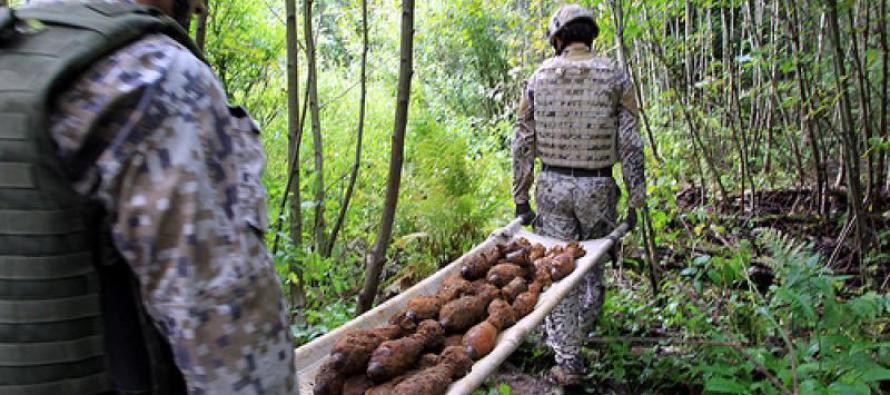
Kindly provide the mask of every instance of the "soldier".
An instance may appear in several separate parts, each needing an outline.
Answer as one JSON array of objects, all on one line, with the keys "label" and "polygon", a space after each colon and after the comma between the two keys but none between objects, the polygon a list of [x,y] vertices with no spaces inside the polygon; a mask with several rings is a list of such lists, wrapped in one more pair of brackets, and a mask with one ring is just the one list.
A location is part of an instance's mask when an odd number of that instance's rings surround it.
[{"label": "soldier", "polygon": [[259,180],[264,159],[256,125],[241,108],[227,106],[224,91],[183,29],[204,0],[33,1],[24,9],[0,8],[0,364],[0,393],[48,395],[113,393],[148,394],[291,394],[296,390],[292,342],[278,279],[263,240],[266,226],[265,192]]},{"label": "soldier", "polygon": [[[595,55],[590,47],[599,30],[592,12],[577,5],[568,5],[559,9],[551,19],[546,33],[557,55],[543,63],[531,77],[521,99],[513,148],[513,193],[517,217],[521,217],[526,225],[532,223],[537,233],[566,240],[582,240],[604,237],[616,226],[616,208],[620,193],[612,176],[612,165],[621,161],[624,183],[629,193],[627,221],[632,227],[636,222],[635,209],[643,206],[645,198],[644,157],[636,116],[638,110],[629,78],[620,68],[607,59]],[[585,364],[580,352],[583,339],[594,323],[603,304],[604,288],[601,263],[586,278],[547,318],[545,324],[547,343],[555,352],[556,364],[551,371],[552,378],[563,387],[580,384],[585,372]],[[534,160],[541,157],[543,169],[537,180],[535,195],[537,217],[529,203],[529,191],[534,181]]]}]

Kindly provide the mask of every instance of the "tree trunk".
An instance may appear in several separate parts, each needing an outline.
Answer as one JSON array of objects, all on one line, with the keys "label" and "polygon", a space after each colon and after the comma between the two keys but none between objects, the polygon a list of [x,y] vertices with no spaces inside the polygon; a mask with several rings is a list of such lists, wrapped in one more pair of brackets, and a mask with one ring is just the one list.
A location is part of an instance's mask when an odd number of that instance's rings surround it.
[{"label": "tree trunk", "polygon": [[405,134],[409,105],[411,80],[413,72],[414,1],[415,0],[403,0],[402,7],[402,19],[400,53],[401,58],[399,74],[397,101],[391,151],[391,156],[384,208],[378,235],[370,258],[367,263],[364,286],[360,295],[356,314],[362,314],[370,309],[375,299],[387,248],[390,241],[399,192],[403,159]]},{"label": "tree trunk", "polygon": [[[888,140],[887,130],[888,126],[888,94],[888,64],[890,61],[890,46],[888,43],[887,31],[888,27],[886,23],[887,13],[887,0],[882,0],[880,7],[879,29],[880,33],[880,44],[882,52],[881,73],[881,91],[884,94],[880,95],[881,101],[880,107],[881,111],[880,126],[879,128],[881,139],[885,144]],[[881,149],[878,160],[878,182],[883,182],[885,189],[890,190],[890,173],[887,173],[886,160],[886,152]]]},{"label": "tree trunk", "polygon": [[[205,51],[206,31],[208,18],[211,10],[210,7],[211,1],[206,1],[204,12],[199,15],[197,22],[195,33],[195,42],[197,47],[203,55]],[[6,0],[0,0],[1,2]]]},{"label": "tree trunk", "polygon": [[308,74],[308,92],[313,140],[313,146],[315,161],[314,175],[315,179],[315,190],[314,203],[315,207],[314,230],[314,251],[322,252],[325,247],[325,220],[324,216],[325,204],[323,147],[320,122],[320,113],[318,101],[317,76],[317,66],[315,40],[313,33],[312,16],[312,10],[313,0],[304,0],[304,32],[306,47]]},{"label": "tree trunk", "polygon": [[[288,128],[289,148],[288,179],[285,194],[291,193],[290,232],[292,242],[296,248],[300,248],[302,241],[302,220],[299,169],[300,146],[302,139],[302,124],[299,114],[299,88],[298,45],[296,13],[296,0],[285,0],[286,16],[286,52],[287,60]],[[299,261],[288,262],[289,272],[295,273],[296,281],[290,283],[291,307],[296,308],[303,306],[305,302],[305,295],[303,284],[302,268]],[[280,236],[276,232],[276,240]],[[279,215],[284,215],[280,210]],[[280,217],[277,221],[283,221]]]},{"label": "tree trunk", "polygon": [[7,0],[0,0],[0,7],[4,7],[8,6],[8,4]]},{"label": "tree trunk", "polygon": [[815,199],[817,210],[820,214],[826,214],[828,206],[827,188],[828,178],[822,158],[821,140],[818,122],[814,122],[808,113],[813,111],[812,99],[809,94],[806,75],[802,59],[804,50],[800,36],[801,32],[800,21],[797,12],[797,4],[793,1],[781,2],[789,21],[789,25],[791,40],[792,56],[794,60],[797,86],[800,98],[798,112],[799,123],[802,133],[806,135],[811,145],[813,167],[816,179],[816,190]]},{"label": "tree trunk", "polygon": [[[865,141],[872,137],[871,118],[870,107],[871,103],[868,90],[868,75],[864,68],[857,38],[855,33],[857,30],[856,16],[854,12],[855,7],[852,6],[848,8],[849,25],[852,37],[850,41],[851,45],[851,55],[850,57],[853,61],[852,71],[855,71],[858,91],[859,111],[859,120],[862,130],[862,135]],[[867,152],[868,166],[866,167],[867,179],[865,196],[867,201],[870,203],[875,201],[874,188],[874,158],[873,153]],[[863,46],[867,48],[868,42],[867,36],[864,36],[861,42]],[[863,28],[863,34],[868,34],[869,29]],[[858,139],[855,144],[860,144]]]},{"label": "tree trunk", "polygon": [[366,103],[367,89],[366,85],[367,71],[367,57],[369,49],[367,0],[362,0],[362,36],[363,44],[361,57],[360,76],[360,94],[359,115],[354,162],[351,171],[349,183],[337,219],[333,228],[324,252],[324,256],[330,256],[337,238],[346,216],[353,193],[361,163],[362,143],[366,110]]},{"label": "tree trunk", "polygon": [[[827,15],[828,28],[831,41],[832,61],[835,73],[834,77],[836,89],[840,94],[840,99],[838,103],[840,115],[840,123],[843,158],[846,173],[847,187],[852,217],[855,221],[854,235],[857,248],[861,249],[866,248],[863,244],[865,233],[865,220],[862,209],[862,195],[860,178],[858,139],[852,123],[851,107],[846,80],[846,69],[843,63],[844,53],[841,47],[840,28],[839,30],[836,0],[825,0]],[[861,255],[856,258],[861,263]]]},{"label": "tree trunk", "polygon": [[[300,245],[302,245],[302,227],[301,196],[299,187],[300,151],[298,150],[290,153],[292,160],[290,160],[292,165],[289,169],[285,190],[295,192],[293,200],[290,200],[295,211],[294,212],[299,218],[292,218],[291,229],[291,234],[296,234],[300,236],[297,239]],[[279,214],[275,228],[275,237],[273,242],[272,251],[273,255],[277,252],[280,238],[285,207],[289,200],[289,194],[284,194],[279,205]],[[308,98],[309,90],[305,88],[302,107],[300,111],[298,133],[295,140],[295,147],[301,147],[301,145],[305,122],[308,111]],[[298,229],[293,227],[298,225]]]},{"label": "tree trunk", "polygon": [[[628,63],[629,59],[626,54],[623,38],[624,24],[623,10],[621,4],[621,0],[613,0],[610,2],[613,12],[613,19],[615,26],[615,43],[618,49],[618,61],[620,66],[628,75],[631,80],[638,102],[641,102],[636,80],[631,76],[631,70]],[[647,224],[649,220],[648,215],[648,209],[644,207],[640,211],[643,219],[642,223],[643,225],[640,229],[646,251],[645,257],[650,268],[649,274],[654,296],[658,296],[658,280],[657,265],[654,256],[653,236]],[[644,119],[647,130],[649,126],[645,114],[642,110],[642,103],[640,103],[641,115]],[[650,141],[654,156],[656,151],[654,141]]]}]

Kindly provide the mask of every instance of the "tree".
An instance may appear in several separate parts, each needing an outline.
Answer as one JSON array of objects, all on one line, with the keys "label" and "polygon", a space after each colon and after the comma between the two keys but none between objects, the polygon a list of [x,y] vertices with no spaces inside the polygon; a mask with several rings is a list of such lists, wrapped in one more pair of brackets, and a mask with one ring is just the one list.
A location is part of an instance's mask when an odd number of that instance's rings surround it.
[{"label": "tree", "polygon": [[[286,37],[288,113],[288,138],[289,143],[288,184],[285,189],[285,201],[289,192],[292,196],[291,201],[290,235],[294,246],[298,248],[302,243],[302,221],[299,173],[299,156],[302,137],[302,122],[299,112],[299,89],[298,42],[296,20],[296,0],[285,0],[286,16]],[[289,262],[289,268],[291,272],[295,273],[297,281],[290,284],[291,307],[299,307],[303,305],[304,301],[303,279],[299,262]],[[283,215],[282,210],[279,210],[279,215]],[[278,236],[276,232],[276,242]]]},{"label": "tree", "polygon": [[[196,28],[195,33],[195,42],[197,46],[201,53],[203,53],[205,48],[207,25],[207,21],[209,17],[210,11],[210,1],[206,2],[204,12],[200,14],[197,20]],[[0,0],[1,2],[6,0]]]},{"label": "tree", "polygon": [[[882,0],[880,4],[879,13],[879,34],[880,46],[882,51],[881,64],[881,91],[885,93],[881,95],[880,110],[880,135],[881,139],[884,143],[888,142],[888,103],[890,100],[888,97],[888,77],[890,77],[890,68],[887,67],[890,62],[890,45],[888,45],[887,31],[888,27],[886,23],[887,13],[887,0]],[[886,150],[881,150],[879,154],[877,183],[883,182],[885,191],[890,192],[890,173],[886,173]]]},{"label": "tree", "polygon": [[317,50],[313,33],[312,12],[313,0],[304,0],[304,33],[305,37],[308,73],[307,87],[308,89],[309,107],[311,115],[311,123],[315,164],[314,172],[315,182],[315,195],[314,199],[315,211],[314,225],[315,243],[315,251],[324,251],[325,239],[325,221],[324,217],[325,203],[323,147],[320,120],[320,113],[318,101],[317,56]]},{"label": "tree", "polygon": [[834,78],[837,90],[840,94],[838,105],[840,116],[841,141],[842,145],[843,159],[847,181],[847,188],[850,201],[851,221],[854,225],[854,235],[857,247],[862,249],[865,235],[865,220],[862,208],[862,192],[860,178],[858,138],[852,123],[851,104],[847,89],[847,78],[846,69],[843,63],[845,54],[841,46],[841,41],[838,23],[837,4],[835,0],[825,0],[830,39],[832,43],[831,49],[833,53]]},{"label": "tree", "polygon": [[362,38],[363,44],[361,56],[360,77],[360,95],[359,106],[360,108],[356,140],[355,157],[351,171],[349,183],[336,221],[326,244],[326,248],[323,252],[323,256],[330,256],[337,238],[339,232],[345,219],[354,190],[361,162],[362,144],[366,112],[367,82],[367,57],[369,48],[368,29],[367,0],[362,0]]},{"label": "tree", "polygon": [[373,304],[376,295],[386,251],[390,241],[399,193],[404,152],[404,144],[410,97],[411,80],[413,73],[414,4],[414,0],[403,0],[402,7],[400,54],[400,64],[394,127],[392,138],[391,154],[386,194],[383,213],[376,241],[370,257],[367,262],[364,285],[360,295],[356,311],[359,315],[369,310]]}]

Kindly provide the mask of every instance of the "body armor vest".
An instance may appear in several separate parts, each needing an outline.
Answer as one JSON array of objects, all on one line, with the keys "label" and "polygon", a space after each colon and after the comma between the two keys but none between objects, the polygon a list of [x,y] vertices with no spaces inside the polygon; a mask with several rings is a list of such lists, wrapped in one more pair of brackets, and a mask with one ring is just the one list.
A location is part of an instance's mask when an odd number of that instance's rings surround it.
[{"label": "body armor vest", "polygon": [[611,167],[617,160],[617,144],[619,93],[615,90],[616,71],[609,62],[596,58],[589,60],[570,60],[558,57],[549,60],[538,70],[529,89],[533,94],[537,154],[546,165],[591,170]]},{"label": "body armor vest", "polygon": [[107,298],[105,283],[100,290],[96,245],[103,230],[91,205],[70,187],[70,176],[59,157],[49,132],[48,113],[54,96],[98,60],[152,32],[163,32],[192,48],[186,33],[173,21],[152,7],[122,4],[63,4],[15,10],[0,7],[0,393],[8,395],[94,394],[111,390],[104,332],[108,324],[102,317]]}]

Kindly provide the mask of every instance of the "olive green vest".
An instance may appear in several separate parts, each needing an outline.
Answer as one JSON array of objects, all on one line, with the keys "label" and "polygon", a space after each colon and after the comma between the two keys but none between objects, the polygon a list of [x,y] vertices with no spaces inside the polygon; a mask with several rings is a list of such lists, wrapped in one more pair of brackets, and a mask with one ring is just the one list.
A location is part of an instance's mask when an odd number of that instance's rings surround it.
[{"label": "olive green vest", "polygon": [[73,81],[93,63],[149,33],[158,32],[166,33],[196,51],[185,33],[172,19],[162,16],[159,10],[143,6],[120,3],[116,4],[64,4],[13,10],[0,7],[0,395],[96,394],[111,389],[104,343],[94,244],[101,231],[89,204],[72,189],[49,133],[47,116],[55,95]]},{"label": "olive green vest", "polygon": [[534,95],[534,112],[537,154],[546,165],[582,169],[597,169],[611,167],[617,160],[617,143],[619,95],[615,90],[616,70],[602,59],[580,60],[569,60],[562,57],[549,59],[537,72],[530,88]]}]

